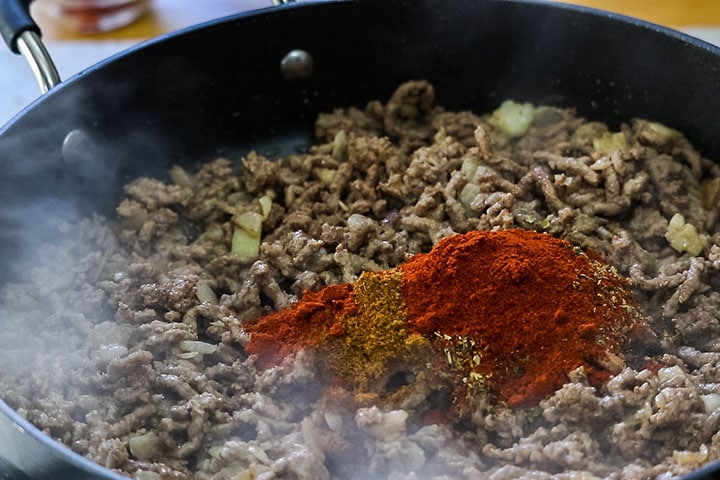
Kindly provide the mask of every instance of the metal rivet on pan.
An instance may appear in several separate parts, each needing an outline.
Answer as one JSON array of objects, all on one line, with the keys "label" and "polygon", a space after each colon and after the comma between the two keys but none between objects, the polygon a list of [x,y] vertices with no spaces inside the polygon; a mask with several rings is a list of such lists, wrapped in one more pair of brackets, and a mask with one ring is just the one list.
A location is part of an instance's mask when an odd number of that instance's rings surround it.
[{"label": "metal rivet on pan", "polygon": [[314,65],[314,61],[312,57],[307,51],[296,49],[287,53],[283,58],[280,66],[283,77],[287,80],[295,80],[307,78],[313,73]]},{"label": "metal rivet on pan", "polygon": [[114,170],[112,162],[108,161],[108,157],[107,153],[103,154],[97,141],[93,136],[86,131],[81,129],[74,129],[67,133],[62,145],[62,160],[64,161],[65,167],[80,179],[87,182],[94,182],[99,181],[110,182],[115,181],[110,177]]},{"label": "metal rivet on pan", "polygon": [[91,153],[93,145],[92,139],[90,137],[84,130],[78,129],[73,129],[65,137],[62,146],[62,159],[68,164],[81,164],[86,163],[92,159]]}]

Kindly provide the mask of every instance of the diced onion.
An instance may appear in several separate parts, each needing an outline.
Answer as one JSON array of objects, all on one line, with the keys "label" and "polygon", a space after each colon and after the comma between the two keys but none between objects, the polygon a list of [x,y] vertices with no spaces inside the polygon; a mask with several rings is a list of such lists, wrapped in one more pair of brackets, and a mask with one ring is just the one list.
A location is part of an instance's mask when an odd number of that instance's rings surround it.
[{"label": "diced onion", "polygon": [[248,452],[252,455],[262,464],[269,465],[273,463],[271,459],[265,451],[265,450],[255,445],[250,445],[248,448]]},{"label": "diced onion", "polygon": [[334,138],[331,156],[336,160],[340,161],[344,160],[347,147],[347,138],[346,134],[344,130],[339,130],[336,134]]},{"label": "diced onion", "polygon": [[629,146],[626,138],[624,134],[620,132],[616,133],[607,133],[600,137],[593,139],[593,147],[596,152],[607,155],[613,152],[627,150]]},{"label": "diced onion", "polygon": [[601,157],[588,167],[592,170],[600,171],[605,169],[612,165],[612,160],[608,157]]},{"label": "diced onion", "polygon": [[200,341],[192,340],[182,340],[179,345],[181,350],[188,352],[197,352],[201,354],[211,354],[215,352],[217,348],[217,346],[209,343]]},{"label": "diced onion", "polygon": [[632,426],[640,424],[647,421],[653,413],[652,407],[649,402],[645,402],[634,414],[630,414],[626,415],[623,419],[623,423],[628,426]]},{"label": "diced onion", "polygon": [[188,174],[188,172],[179,165],[175,165],[169,170],[169,175],[174,184],[184,187],[192,187],[193,183],[192,176]]},{"label": "diced onion", "polygon": [[315,172],[318,178],[323,184],[327,186],[331,184],[336,174],[336,170],[327,168],[316,168]]},{"label": "diced onion", "polygon": [[320,452],[321,450],[319,446],[324,441],[321,434],[310,419],[306,417],[301,423],[301,430],[305,446],[311,451],[316,452]]},{"label": "diced onion", "polygon": [[680,214],[675,214],[671,219],[668,225],[668,229],[665,236],[672,248],[681,253],[686,251],[691,255],[695,256],[699,254],[705,246],[708,238],[704,235],[699,234],[695,226],[686,222],[684,217]]},{"label": "diced onion", "polygon": [[475,159],[468,157],[463,162],[461,166],[460,170],[464,178],[470,181],[473,177],[478,167],[478,163]]},{"label": "diced onion", "polygon": [[137,470],[134,474],[134,480],[162,480],[162,477],[157,473],[152,471],[144,470]]},{"label": "diced onion", "polygon": [[121,218],[120,223],[121,228],[125,230],[132,231],[138,231],[142,228],[144,224],[148,219],[149,215],[146,209],[142,208],[136,208],[138,209],[133,209],[130,215]]},{"label": "diced onion", "polygon": [[342,417],[336,413],[332,413],[326,412],[324,416],[327,424],[330,429],[335,432],[338,432],[342,430],[343,422]]},{"label": "diced onion", "polygon": [[243,257],[252,257],[258,255],[260,246],[260,234],[252,234],[240,227],[236,227],[234,230],[232,240],[231,253],[236,256]]},{"label": "diced onion", "polygon": [[113,322],[108,321],[95,324],[90,332],[89,338],[91,346],[95,349],[100,348],[109,348],[109,346],[127,346],[132,333],[132,327],[126,324],[120,324]]},{"label": "diced onion", "polygon": [[657,145],[664,146],[672,143],[682,138],[682,134],[678,131],[656,122],[652,122],[640,121],[640,127],[638,128],[637,137],[640,142],[644,144]]},{"label": "diced onion", "polygon": [[682,465],[691,466],[697,466],[702,465],[706,463],[708,459],[706,448],[704,452],[701,448],[701,451],[696,452],[690,451],[673,451],[673,460]]},{"label": "diced onion", "polygon": [[488,121],[488,123],[496,127],[503,133],[511,138],[516,138],[524,135],[534,120],[534,108],[532,104],[528,103],[518,103],[511,100],[507,100],[501,104],[499,108],[493,112]]},{"label": "diced onion", "polygon": [[461,191],[459,196],[459,200],[462,205],[467,209],[469,209],[472,202],[477,196],[480,192],[480,189],[478,185],[473,183],[468,183]]},{"label": "diced onion", "polygon": [[260,212],[263,220],[267,219],[271,211],[273,202],[271,198],[267,195],[264,195],[258,199],[258,203],[260,208]]},{"label": "diced onion", "polygon": [[116,345],[105,345],[100,347],[92,353],[94,359],[103,362],[107,362],[121,358],[127,355],[129,349],[125,346],[121,345],[114,344]]},{"label": "diced onion", "polygon": [[235,225],[241,228],[251,234],[259,236],[262,230],[262,224],[263,218],[261,214],[257,212],[245,212],[235,216],[234,221]]},{"label": "diced onion", "polygon": [[678,366],[673,366],[671,367],[667,367],[659,369],[658,373],[658,377],[661,382],[666,382],[672,380],[676,378],[681,378],[685,376],[683,370]]},{"label": "diced onion", "polygon": [[198,358],[201,354],[198,352],[186,352],[184,353],[178,354],[177,357],[184,360],[191,360],[195,358]]},{"label": "diced onion", "polygon": [[534,117],[533,121],[534,125],[541,127],[555,124],[563,120],[563,112],[560,108],[545,106],[540,106],[535,109]]},{"label": "diced onion", "polygon": [[703,183],[701,187],[701,202],[703,207],[707,210],[709,210],[717,206],[718,202],[720,199],[720,177],[718,177]]},{"label": "diced onion", "polygon": [[406,422],[408,418],[409,414],[404,410],[394,410],[387,412],[384,416],[384,428],[389,432],[395,432],[401,434],[405,432],[406,428]]},{"label": "diced onion", "polygon": [[128,440],[128,444],[131,454],[136,458],[140,460],[148,460],[157,454],[160,446],[160,441],[156,434],[152,432],[145,433],[147,434],[133,436]]},{"label": "diced onion", "polygon": [[275,200],[277,197],[277,193],[273,190],[271,189],[267,189],[265,192],[264,196],[266,196],[270,198],[271,200]]},{"label": "diced onion", "polygon": [[217,296],[206,280],[199,280],[196,285],[196,295],[199,300],[204,303],[217,304],[218,300]]},{"label": "diced onion", "polygon": [[700,397],[704,403],[705,411],[709,414],[720,408],[720,394],[706,394],[704,395],[700,395]]},{"label": "diced onion", "polygon": [[348,227],[352,230],[357,229],[363,227],[371,226],[374,224],[373,220],[363,215],[359,214],[353,214],[348,218],[347,223]]},{"label": "diced onion", "polygon": [[587,146],[591,145],[594,139],[601,137],[609,131],[606,125],[599,122],[588,122],[578,127],[572,135],[571,138],[572,143]]}]

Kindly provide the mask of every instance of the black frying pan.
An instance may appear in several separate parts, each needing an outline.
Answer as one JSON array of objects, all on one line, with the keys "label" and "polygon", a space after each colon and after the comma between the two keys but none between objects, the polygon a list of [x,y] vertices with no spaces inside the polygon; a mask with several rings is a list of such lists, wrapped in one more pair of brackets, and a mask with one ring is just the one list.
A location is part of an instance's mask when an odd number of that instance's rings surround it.
[{"label": "black frying pan", "polygon": [[[681,130],[708,158],[720,158],[720,49],[681,34],[636,20],[582,8],[534,1],[480,0],[364,0],[287,6],[216,21],[150,42],[92,68],[57,87],[0,129],[0,282],[14,278],[14,260],[34,246],[20,235],[27,233],[40,240],[51,228],[31,222],[36,210],[50,211],[61,221],[96,211],[111,215],[124,183],[139,175],[162,176],[173,163],[196,164],[220,155],[235,157],[253,147],[272,157],[304,149],[309,143],[313,117],[338,105],[363,105],[368,99],[385,98],[405,79],[424,78],[435,84],[439,104],[455,109],[489,111],[505,98],[577,107],[582,115],[614,124],[638,115]],[[122,478],[81,458],[43,435],[0,401],[0,479],[46,478],[51,479]],[[306,78],[286,79],[281,72],[280,61],[293,49],[305,49],[314,59],[314,72]],[[713,478],[720,468],[717,462],[687,478]],[[22,24],[24,7],[14,10]],[[3,0],[4,11],[15,2]]]}]

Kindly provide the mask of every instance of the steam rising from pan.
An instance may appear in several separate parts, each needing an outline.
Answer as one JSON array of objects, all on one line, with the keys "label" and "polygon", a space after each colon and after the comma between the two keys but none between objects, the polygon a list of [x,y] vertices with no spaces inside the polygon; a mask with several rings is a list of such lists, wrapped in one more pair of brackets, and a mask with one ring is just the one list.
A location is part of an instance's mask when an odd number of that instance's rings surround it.
[{"label": "steam rising from pan", "polygon": [[[358,4],[373,5],[380,2],[348,2],[304,14],[278,16],[279,21],[277,25],[262,18],[255,19],[239,28],[233,23],[227,28],[216,24],[212,29],[217,38],[205,43],[202,36],[195,33],[188,35],[189,41],[170,43],[170,49],[180,47],[178,51],[191,52],[194,44],[198,44],[202,59],[185,62],[190,71],[206,68],[216,73],[211,77],[227,79],[210,86],[216,90],[205,95],[181,94],[180,89],[162,92],[159,87],[171,85],[173,79],[171,74],[159,80],[158,70],[151,67],[161,64],[161,60],[168,50],[157,49],[155,54],[140,55],[141,60],[147,60],[147,70],[141,71],[137,68],[139,83],[152,86],[144,89],[145,93],[132,108],[144,103],[155,104],[149,91],[165,95],[169,105],[176,94],[187,100],[180,103],[179,108],[195,108],[201,106],[222,120],[210,119],[208,125],[200,125],[204,130],[187,142],[195,150],[199,150],[198,144],[218,146],[224,144],[216,140],[238,135],[237,125],[248,127],[249,122],[233,123],[227,120],[226,111],[239,112],[238,118],[243,118],[242,95],[233,91],[229,99],[227,89],[217,87],[221,85],[246,85],[248,90],[268,90],[269,94],[259,97],[258,103],[249,109],[267,114],[261,123],[263,128],[286,115],[296,115],[298,111],[308,112],[294,107],[293,101],[297,97],[295,89],[289,92],[264,70],[253,70],[259,65],[263,65],[263,57],[270,51],[285,52],[298,45],[287,45],[287,36],[295,43],[297,38],[307,38],[310,48],[324,68],[329,65],[325,61],[333,58],[335,52],[327,44],[327,38],[337,39],[337,44],[343,44],[343,55],[339,56],[333,68],[318,70],[320,80],[316,91],[323,92],[330,91],[330,85],[336,97],[327,99],[326,106],[344,104],[357,104],[370,96],[384,97],[383,93],[378,91],[389,86],[379,86],[368,78],[371,73],[378,71],[377,62],[369,60],[362,52],[368,51],[381,60],[383,75],[388,70],[389,76],[396,75],[395,81],[408,78],[407,70],[414,67],[403,61],[409,54],[420,60],[412,65],[437,65],[442,68],[447,55],[452,55],[456,65],[463,66],[452,71],[452,75],[443,74],[437,75],[445,92],[452,92],[454,86],[459,95],[449,94],[457,106],[468,90],[479,92],[493,91],[498,85],[497,76],[493,72],[492,61],[477,63],[483,67],[490,64],[490,68],[478,75],[477,69],[460,60],[475,59],[494,59],[493,52],[506,49],[498,47],[508,43],[492,40],[496,37],[507,38],[508,31],[512,40],[512,49],[523,49],[523,45],[536,45],[520,28],[516,29],[512,24],[496,20],[506,9],[527,9],[531,14],[526,16],[527,27],[532,31],[532,26],[538,24],[537,18],[546,18],[555,25],[546,24],[549,37],[566,31],[562,26],[578,30],[584,29],[588,23],[577,23],[568,20],[565,15],[538,15],[537,5],[520,2],[469,2],[462,10],[447,9],[447,1],[429,2],[418,10],[408,11],[406,4],[399,8],[400,3],[387,0],[385,4],[390,5],[387,16],[363,15],[363,7]],[[94,120],[71,122],[60,131],[53,133],[53,140],[49,146],[38,142],[38,148],[48,153],[47,166],[53,172],[48,178],[56,178],[59,184],[35,184],[29,179],[20,178],[19,186],[13,185],[14,179],[10,181],[0,179],[0,197],[3,201],[2,205],[14,205],[20,207],[22,202],[31,198],[26,187],[38,187],[40,192],[47,192],[46,209],[70,218],[74,217],[87,206],[70,200],[69,205],[53,205],[53,201],[58,198],[76,198],[68,192],[86,190],[88,184],[64,177],[68,166],[82,163],[84,155],[62,154],[62,146],[69,132],[80,130],[79,137],[68,140],[68,145],[79,144],[99,145],[99,151],[107,153],[112,160],[113,145],[121,145],[95,133],[114,130],[114,121],[123,123],[116,131],[128,131],[143,132],[152,125],[135,124],[135,128],[130,128],[133,118],[114,118],[110,115],[97,124]],[[590,90],[597,88],[591,85],[594,76],[613,76],[618,68],[617,57],[621,46],[632,44],[634,37],[622,28],[604,36],[604,42],[596,43],[591,62],[585,62],[587,68],[577,66],[577,49],[581,50],[585,39],[593,37],[593,29],[573,37],[580,43],[567,42],[567,49],[543,48],[547,52],[557,52],[562,61],[562,69],[554,70],[555,66],[551,60],[544,70],[526,76],[526,70],[520,69],[517,75],[506,75],[497,99],[504,98],[507,91],[520,90],[524,79],[528,79],[525,84],[547,85],[556,76],[565,83],[557,83],[558,90],[568,88],[573,89],[576,96],[584,101],[593,96],[592,92],[587,93],[584,84],[591,83]],[[680,110],[700,112],[697,121],[688,131],[697,133],[703,122],[704,110],[695,106],[684,104],[679,110],[669,95],[667,103],[654,101],[655,97],[636,98],[622,106],[628,110],[656,109],[668,119],[685,119]],[[145,154],[139,147],[131,156],[138,156],[149,175],[160,177],[165,170],[164,160],[152,154]],[[112,213],[113,200],[95,193],[84,198],[88,204],[101,206],[101,211]],[[256,38],[263,38],[268,26],[273,26],[273,32],[283,32],[283,35],[268,35],[266,48],[254,50],[248,48]],[[22,225],[22,219],[38,213],[30,209],[17,208],[18,215],[7,216],[8,225]],[[479,32],[490,37],[491,41],[468,48],[464,39]],[[229,64],[224,56],[220,66],[213,65],[212,55],[207,52],[229,51],[234,61]],[[591,81],[570,84],[568,70],[585,72]],[[639,74],[630,78],[629,90],[634,90],[637,84],[652,83],[638,70]],[[327,28],[316,40],[308,27],[316,20]],[[596,26],[600,35],[607,33],[608,22],[590,19],[589,26]],[[347,8],[359,22],[353,23],[345,22],[333,12],[344,12]],[[127,162],[122,161],[123,168],[115,173],[117,184],[125,183]],[[441,55],[436,55],[435,50],[442,50],[450,37],[460,41]],[[655,44],[666,45],[659,36],[651,36],[645,47],[653,49]],[[183,148],[171,150],[170,161],[174,162],[182,158]],[[673,49],[659,46],[658,50],[663,52],[662,58],[674,59]],[[395,44],[398,30],[402,32],[404,46],[398,51]],[[33,254],[33,249],[23,248],[11,239],[13,246],[12,252],[23,251]],[[708,102],[701,100],[699,107],[706,103],[706,111],[713,112],[719,110],[712,105],[713,97]],[[694,58],[690,63],[704,65],[712,63],[708,58]],[[648,67],[648,72],[671,72],[673,69]],[[153,137],[155,141],[168,133],[159,127],[154,133],[160,133],[159,137]],[[116,191],[111,188],[103,190],[107,197],[115,196]],[[112,70],[104,80],[113,82],[113,74],[123,69]],[[358,48],[349,48],[343,43],[350,38]],[[688,90],[692,92],[704,92],[693,83]],[[185,118],[181,121],[183,128],[194,124]],[[598,115],[607,113],[604,105],[599,105]],[[345,81],[353,87],[346,89],[339,86]],[[425,38],[433,38],[428,49],[425,45]],[[678,82],[680,87],[686,86],[687,78]],[[273,61],[272,72],[277,75],[277,65]],[[481,103],[485,100],[476,96],[472,101]],[[474,8],[479,8],[482,15],[474,15]],[[612,93],[609,83],[604,83],[604,88]],[[82,325],[67,318],[67,324]],[[655,58],[652,54],[642,55],[651,60]],[[88,109],[94,108],[91,95]],[[453,31],[459,32],[463,35],[447,35]],[[485,11],[484,5],[491,5],[492,9]],[[0,227],[5,225],[5,218],[1,218]],[[175,146],[184,142],[169,141]],[[194,85],[188,84],[182,88],[189,87],[191,92]],[[612,52],[611,56],[603,55],[604,51]],[[538,50],[537,55],[544,56],[544,52]],[[54,120],[59,120],[63,114],[58,114]],[[5,144],[0,140],[0,152]],[[91,173],[90,177],[97,178],[97,173]],[[695,74],[691,72],[688,77],[696,78]],[[598,61],[610,58],[608,63]],[[658,97],[662,99],[665,93],[659,93]],[[3,253],[13,254],[3,248]],[[46,174],[47,170],[35,170]],[[714,71],[711,78],[718,77]],[[102,111],[103,103],[97,105]],[[368,29],[367,25],[373,25],[373,29]],[[349,94],[342,90],[353,90]],[[194,51],[188,57],[198,54]],[[66,147],[70,152],[74,148]],[[548,71],[553,78],[548,78]],[[122,332],[114,332],[121,336]]]}]

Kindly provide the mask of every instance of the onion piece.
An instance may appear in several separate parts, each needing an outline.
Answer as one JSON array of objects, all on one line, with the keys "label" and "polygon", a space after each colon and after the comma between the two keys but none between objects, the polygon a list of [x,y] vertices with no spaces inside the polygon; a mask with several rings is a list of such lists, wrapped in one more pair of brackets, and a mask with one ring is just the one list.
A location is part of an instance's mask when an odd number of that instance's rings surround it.
[{"label": "onion piece", "polygon": [[349,216],[347,221],[347,225],[350,230],[355,230],[364,227],[371,227],[375,224],[373,220],[361,214],[356,213]]},{"label": "onion piece", "polygon": [[472,180],[478,168],[478,163],[473,157],[467,157],[463,162],[460,169],[461,173],[465,179],[469,181]]},{"label": "onion piece", "polygon": [[214,304],[218,304],[218,300],[217,296],[213,290],[210,286],[207,280],[199,280],[196,285],[196,296],[200,302]]},{"label": "onion piece", "polygon": [[202,354],[211,354],[215,352],[217,348],[217,346],[209,343],[200,341],[192,340],[184,340],[179,343],[180,349],[187,352],[196,352]]},{"label": "onion piece", "polygon": [[534,113],[535,109],[531,103],[519,103],[511,100],[507,100],[501,104],[499,108],[493,112],[488,121],[489,124],[496,127],[504,134],[511,138],[516,138],[524,135],[534,120]]},{"label": "onion piece", "polygon": [[231,254],[241,257],[253,257],[259,254],[260,242],[260,234],[255,235],[248,232],[244,229],[237,226],[234,230],[232,239]]},{"label": "onion piece", "polygon": [[201,354],[198,352],[184,352],[186,353],[181,353],[177,355],[177,358],[184,360],[191,360],[195,358],[198,358]]},{"label": "onion piece", "polygon": [[716,207],[720,198],[720,176],[703,183],[700,190],[701,196],[701,201],[702,205],[706,210],[710,210]]},{"label": "onion piece", "polygon": [[137,470],[134,474],[135,480],[162,480],[162,477],[157,473],[152,471],[146,470]]},{"label": "onion piece", "polygon": [[681,378],[685,377],[685,373],[679,366],[675,365],[676,366],[661,368],[659,369],[657,374],[658,378],[661,382],[667,382],[672,380],[676,378]]},{"label": "onion piece", "polygon": [[607,155],[613,152],[627,150],[629,147],[626,137],[621,131],[617,133],[607,133],[598,138],[593,139],[593,148],[596,152]]},{"label": "onion piece", "polygon": [[704,395],[700,395],[700,397],[703,402],[705,409],[706,413],[710,414],[720,408],[720,394],[706,394]]},{"label": "onion piece", "polygon": [[169,175],[174,184],[184,187],[193,187],[193,179],[191,175],[184,169],[180,165],[175,165],[169,170]]},{"label": "onion piece", "polygon": [[131,453],[134,457],[140,460],[148,460],[155,456],[159,452],[160,440],[155,433],[149,432],[144,434],[131,437],[128,441],[128,445]]},{"label": "onion piece", "polygon": [[681,139],[683,135],[678,131],[670,128],[662,124],[656,122],[652,122],[641,120],[636,121],[637,133],[637,138],[640,143],[647,145],[655,145],[662,146],[669,145]]},{"label": "onion piece", "polygon": [[264,195],[258,199],[258,203],[260,208],[260,212],[263,220],[267,219],[271,211],[273,202],[271,198],[267,195]]},{"label": "onion piece", "polygon": [[337,432],[341,431],[343,426],[343,420],[341,416],[336,413],[327,412],[323,415],[328,426],[332,431]]},{"label": "onion piece", "polygon": [[100,346],[97,350],[92,353],[92,358],[97,361],[102,362],[108,362],[119,359],[126,356],[128,353],[128,348],[123,345],[112,344]]},{"label": "onion piece", "polygon": [[699,234],[695,226],[686,222],[684,216],[680,214],[674,214],[668,225],[668,229],[665,236],[672,248],[680,253],[687,252],[691,255],[696,256],[703,250],[707,242],[707,236]]},{"label": "onion piece", "polygon": [[259,236],[262,230],[262,223],[263,219],[261,214],[257,212],[249,211],[235,216],[233,220],[236,226],[241,228],[250,234]]},{"label": "onion piece", "polygon": [[148,211],[145,208],[139,207],[131,210],[129,215],[122,217],[120,221],[120,225],[123,230],[134,231],[139,231],[143,226],[149,217]]},{"label": "onion piece", "polygon": [[675,461],[681,465],[688,466],[699,466],[705,464],[708,460],[708,456],[707,447],[703,448],[701,447],[700,451],[696,452],[690,451],[673,451],[672,457]]},{"label": "onion piece", "polygon": [[474,183],[467,183],[461,191],[459,195],[459,200],[462,206],[467,209],[470,209],[472,203],[480,192],[480,189],[478,185]]},{"label": "onion piece", "polygon": [[341,129],[341,130],[337,132],[334,138],[331,155],[334,159],[340,161],[344,161],[346,155],[347,147],[347,137],[345,131]]},{"label": "onion piece", "polygon": [[318,178],[324,185],[329,186],[332,182],[336,174],[336,170],[328,168],[315,168],[315,173]]}]

